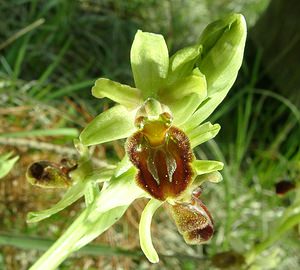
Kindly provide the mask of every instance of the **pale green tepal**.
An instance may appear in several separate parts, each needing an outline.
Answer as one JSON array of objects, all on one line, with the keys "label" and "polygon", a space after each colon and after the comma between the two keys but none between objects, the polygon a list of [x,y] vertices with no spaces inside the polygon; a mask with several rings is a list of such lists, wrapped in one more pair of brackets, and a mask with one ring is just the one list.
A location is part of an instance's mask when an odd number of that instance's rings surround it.
[{"label": "pale green tepal", "polygon": [[[92,193],[86,208],[68,229],[40,259],[30,269],[55,269],[65,258],[97,237],[117,221],[135,199],[145,197],[150,199],[142,214],[139,229],[141,247],[147,258],[153,263],[158,262],[159,258],[152,244],[150,229],[152,217],[157,209],[165,202],[170,209],[177,227],[187,243],[196,244],[208,240],[213,232],[213,222],[208,210],[199,199],[201,192],[197,187],[204,181],[218,182],[223,179],[219,172],[224,167],[220,161],[196,160],[192,152],[193,148],[216,136],[220,129],[219,124],[203,123],[225,97],[235,80],[242,61],[246,37],[246,25],[243,15],[235,14],[208,25],[201,36],[198,44],[181,49],[170,57],[164,38],[160,35],[138,31],[135,36],[130,55],[135,87],[125,85],[103,78],[97,80],[92,90],[93,97],[108,98],[116,102],[115,106],[102,113],[86,126],[80,135],[80,144],[84,147],[126,138],[127,155],[109,173],[101,176],[105,182],[101,191],[93,192],[93,187],[82,193],[86,198]],[[186,227],[180,218],[188,218],[191,212],[196,225],[198,230],[205,230],[207,240],[201,233],[195,239],[193,226]],[[94,179],[92,170],[89,176],[82,176],[83,179]],[[81,175],[79,166],[73,175]],[[152,180],[143,185],[143,181],[147,178]],[[36,220],[39,220],[38,213],[35,213]],[[159,167],[157,160],[164,164]],[[203,223],[199,222],[195,218],[199,217]],[[174,179],[180,175],[183,179]]]}]

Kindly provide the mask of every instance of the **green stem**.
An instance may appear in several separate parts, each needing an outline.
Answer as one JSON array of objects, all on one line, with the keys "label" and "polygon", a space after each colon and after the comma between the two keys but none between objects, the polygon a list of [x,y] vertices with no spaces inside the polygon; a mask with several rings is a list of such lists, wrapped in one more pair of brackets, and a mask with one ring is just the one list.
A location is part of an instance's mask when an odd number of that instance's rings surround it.
[{"label": "green stem", "polygon": [[144,195],[144,191],[137,187],[134,180],[135,170],[132,168],[123,174],[118,178],[111,179],[109,184],[99,195],[79,216],[61,237],[54,243],[30,269],[31,270],[45,269],[49,270],[56,269],[69,255],[78,250],[93,240],[105,231],[121,218],[125,211],[134,200]]},{"label": "green stem", "polygon": [[[117,211],[112,211],[110,215],[110,211],[103,213],[97,213],[98,218],[94,222],[89,221],[89,217],[94,209],[95,211],[95,202],[90,207],[85,209],[82,213],[74,222],[68,229],[40,258],[29,270],[35,270],[44,269],[51,270],[55,269],[72,253],[76,251],[86,244],[91,241],[110,227],[123,215],[128,206],[124,206],[116,207]],[[105,223],[105,226],[101,226],[98,231],[91,236],[89,236],[87,241],[84,236],[88,235],[91,226],[96,227],[99,223]],[[95,218],[95,213],[92,217]]]}]

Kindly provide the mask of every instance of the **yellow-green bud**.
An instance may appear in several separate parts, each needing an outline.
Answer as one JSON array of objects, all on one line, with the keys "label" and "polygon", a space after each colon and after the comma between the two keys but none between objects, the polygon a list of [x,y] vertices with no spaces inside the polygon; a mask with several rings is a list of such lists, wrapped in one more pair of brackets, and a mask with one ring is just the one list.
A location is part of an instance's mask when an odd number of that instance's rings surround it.
[{"label": "yellow-green bud", "polygon": [[199,42],[203,47],[203,49],[200,60],[198,62],[198,66],[201,72],[206,76],[207,84],[208,96],[225,89],[230,89],[236,78],[239,69],[242,63],[247,31],[245,19],[241,14],[234,14],[217,21],[207,26],[200,38]]}]

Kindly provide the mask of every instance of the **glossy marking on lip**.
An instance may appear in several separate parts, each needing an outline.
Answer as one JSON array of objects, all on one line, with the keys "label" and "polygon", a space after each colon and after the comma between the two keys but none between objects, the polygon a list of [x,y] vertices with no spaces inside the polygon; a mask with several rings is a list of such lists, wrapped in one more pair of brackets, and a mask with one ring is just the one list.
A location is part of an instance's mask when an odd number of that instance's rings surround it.
[{"label": "glossy marking on lip", "polygon": [[193,156],[188,138],[182,130],[172,126],[167,126],[163,127],[163,121],[148,121],[142,128],[130,137],[128,139],[126,145],[128,155],[131,161],[138,169],[138,173],[136,177],[138,185],[156,199],[163,200],[176,197],[184,191],[191,181],[193,176],[193,171],[191,165],[193,158]]}]

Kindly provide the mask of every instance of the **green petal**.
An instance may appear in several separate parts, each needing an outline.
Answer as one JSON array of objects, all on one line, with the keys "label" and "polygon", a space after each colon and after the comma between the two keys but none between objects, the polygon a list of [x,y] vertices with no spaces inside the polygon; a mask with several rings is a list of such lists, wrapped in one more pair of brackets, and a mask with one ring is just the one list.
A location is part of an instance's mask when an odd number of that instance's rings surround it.
[{"label": "green petal", "polygon": [[170,58],[170,62],[168,78],[168,83],[170,84],[181,78],[185,77],[191,74],[195,64],[199,57],[201,50],[202,46],[197,44],[197,45],[186,47],[178,51]]},{"label": "green petal", "polygon": [[170,109],[174,117],[174,124],[179,126],[188,120],[192,115],[201,103],[206,97],[207,94],[205,77],[199,72],[195,71],[193,75],[183,78],[172,85],[166,87],[162,89],[159,93],[159,99],[162,103],[167,105]]},{"label": "green petal", "polygon": [[134,108],[136,107],[143,102],[141,95],[141,91],[139,89],[130,87],[131,86],[121,84],[104,78],[101,78],[96,81],[94,86],[92,89],[92,93],[94,97],[98,98],[102,98],[106,97],[128,108]]},{"label": "green petal", "polygon": [[131,62],[132,70],[136,87],[142,90],[142,94],[145,99],[149,97],[155,98],[158,90],[162,85],[164,80],[167,76],[169,64],[168,50],[163,36],[156,34],[144,32],[138,30],[136,34],[132,45],[131,52]]},{"label": "green petal", "polygon": [[194,74],[191,75],[183,78],[177,81],[173,84],[166,87],[160,91],[159,92],[159,99],[162,103],[167,104],[169,99],[180,99],[189,94],[194,93],[198,94],[198,95],[202,102],[206,98],[207,94],[207,86],[205,76],[198,70],[200,69],[195,69]]},{"label": "green petal", "polygon": [[191,147],[193,148],[215,137],[218,133],[220,129],[220,125],[219,124],[215,124],[213,125],[209,122],[207,122],[203,124],[190,131],[186,131],[186,135],[187,134],[189,138],[191,143]]},{"label": "green petal", "polygon": [[134,122],[135,113],[132,111],[128,111],[123,105],[119,105],[113,107],[102,113],[92,120],[85,128],[80,135],[80,139],[83,144],[87,146],[92,145],[99,144],[128,137],[130,135],[135,131]]},{"label": "green petal", "polygon": [[179,127],[187,121],[192,115],[198,107],[201,101],[201,99],[196,93],[192,93],[180,99],[170,100],[167,103],[168,106],[173,114],[174,120],[173,122],[175,126],[179,126]]},{"label": "green petal", "polygon": [[163,203],[164,202],[155,199],[151,199],[148,203],[144,209],[142,213],[141,218],[139,225],[139,233],[141,249],[142,249],[144,253],[148,260],[152,263],[157,263],[159,260],[158,254],[153,246],[151,236],[151,224],[152,218],[155,212]]},{"label": "green petal", "polygon": [[96,177],[97,179],[97,183],[109,180],[112,175],[112,171],[110,170],[103,170],[102,168],[101,172],[96,171],[92,174],[82,181],[78,181],[76,184],[69,188],[67,192],[66,192],[61,200],[56,204],[50,208],[45,210],[34,212],[29,212],[27,216],[27,222],[30,223],[38,222],[51,216],[59,212],[67,207],[76,201],[84,195],[87,189],[89,183],[94,181]]},{"label": "green petal", "polygon": [[[188,130],[192,129],[196,127],[209,117],[211,114],[218,106],[223,100],[226,96],[232,84],[230,82],[229,85],[222,90],[212,95],[205,100],[194,113],[189,119],[190,120],[186,121],[183,128],[187,130]],[[236,79],[234,78],[233,82]]]},{"label": "green petal", "polygon": [[192,164],[193,168],[198,176],[199,175],[210,173],[214,171],[222,170],[224,165],[222,162],[209,160],[194,160]]}]

